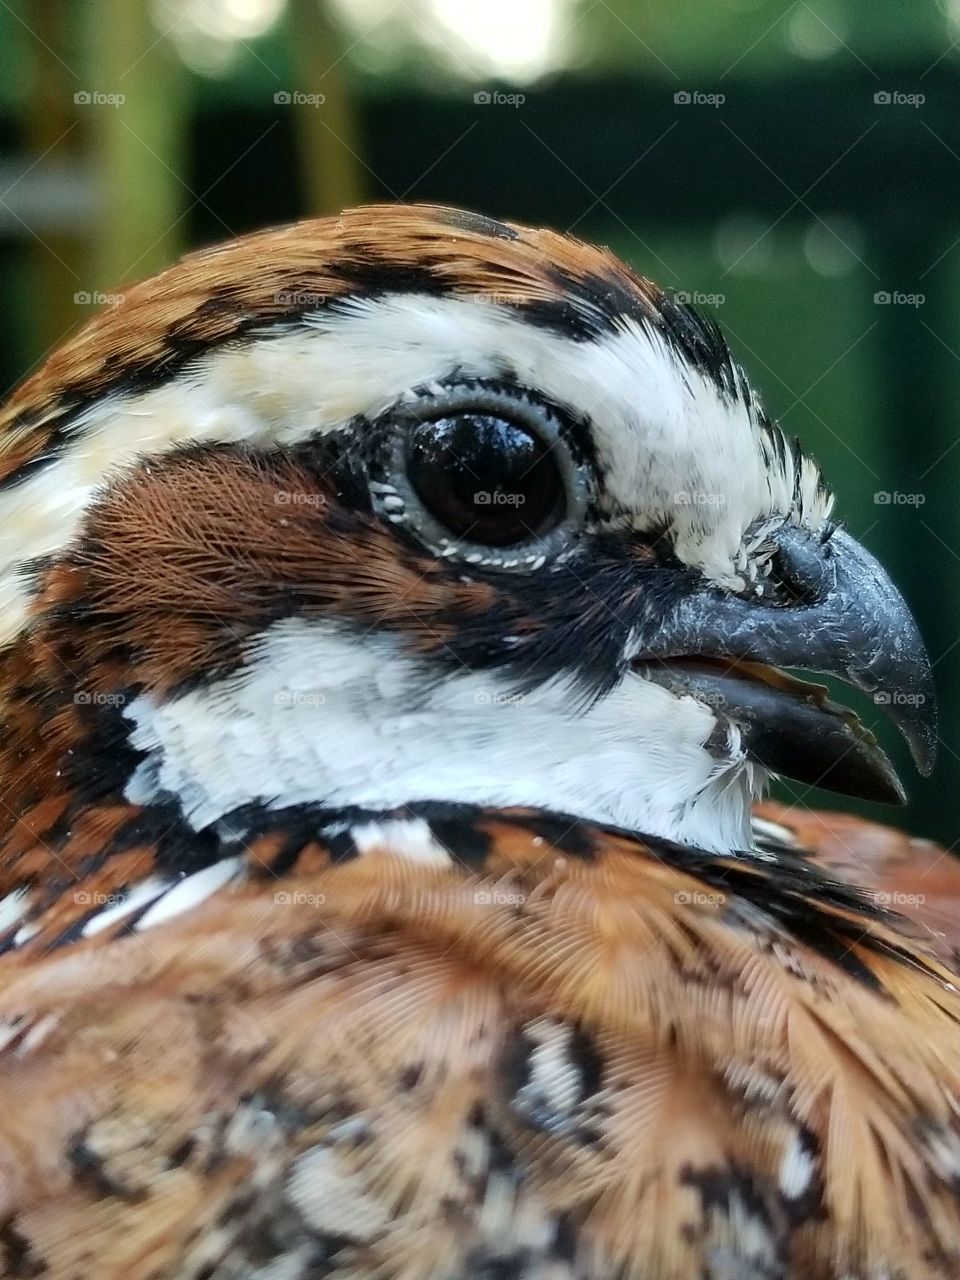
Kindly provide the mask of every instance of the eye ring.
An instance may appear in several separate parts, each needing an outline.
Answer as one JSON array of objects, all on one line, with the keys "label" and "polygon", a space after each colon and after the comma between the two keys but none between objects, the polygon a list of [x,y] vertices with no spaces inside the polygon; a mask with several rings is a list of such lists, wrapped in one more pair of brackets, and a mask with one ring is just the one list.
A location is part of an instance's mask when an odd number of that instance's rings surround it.
[{"label": "eye ring", "polygon": [[[436,554],[471,564],[521,570],[535,568],[570,551],[584,521],[589,489],[586,465],[574,456],[568,422],[558,410],[522,388],[479,382],[452,385],[436,384],[414,392],[379,419],[379,440],[369,474],[373,508],[393,523],[403,527]],[[463,445],[465,431],[468,441],[482,433],[481,449],[490,446],[507,449],[499,460],[492,454],[483,459],[487,469],[448,478],[455,489],[477,474],[489,477],[490,466],[502,461],[514,467],[514,478],[533,488],[538,504],[556,494],[558,505],[542,528],[537,526],[535,509],[513,510],[508,497],[499,509],[492,492],[487,492],[488,506],[478,505],[476,519],[469,522],[465,533],[458,533],[441,517],[457,510],[441,493],[426,501],[423,482],[411,460],[419,432],[441,461],[460,454],[447,451]],[[514,539],[506,535],[511,527],[520,535]]]}]

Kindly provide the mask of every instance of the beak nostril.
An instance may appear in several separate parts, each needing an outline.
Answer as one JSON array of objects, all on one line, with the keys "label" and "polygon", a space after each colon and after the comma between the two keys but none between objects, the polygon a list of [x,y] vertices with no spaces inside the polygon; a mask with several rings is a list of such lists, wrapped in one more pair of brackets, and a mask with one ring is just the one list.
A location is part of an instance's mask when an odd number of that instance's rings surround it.
[{"label": "beak nostril", "polygon": [[826,582],[826,557],[823,545],[801,535],[797,530],[783,530],[778,540],[778,544],[771,559],[769,581],[778,591],[785,605],[808,605],[814,603],[822,597]]},{"label": "beak nostril", "polygon": [[797,571],[797,567],[779,552],[773,556],[771,563],[770,580],[772,585],[777,588],[785,604],[810,604],[815,598],[814,584],[803,578]]}]

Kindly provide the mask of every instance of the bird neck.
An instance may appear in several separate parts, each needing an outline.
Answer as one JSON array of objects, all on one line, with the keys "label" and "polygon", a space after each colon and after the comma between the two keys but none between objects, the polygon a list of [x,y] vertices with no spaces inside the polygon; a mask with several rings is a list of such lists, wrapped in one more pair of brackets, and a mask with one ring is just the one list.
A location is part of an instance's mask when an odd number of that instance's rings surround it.
[{"label": "bird neck", "polygon": [[176,829],[188,844],[216,843],[246,814],[262,809],[330,816],[344,811],[386,814],[424,804],[533,808],[724,852],[749,845],[749,807],[761,780],[731,743],[729,757],[716,755],[716,723],[709,708],[629,674],[607,695],[585,707],[573,678],[557,678],[521,694],[499,672],[443,667],[403,650],[395,637],[350,635],[326,624],[290,619],[269,628],[240,672],[169,696],[75,687],[61,669],[55,691],[22,653],[9,656],[4,811],[14,826],[61,794],[71,811],[136,809]]}]

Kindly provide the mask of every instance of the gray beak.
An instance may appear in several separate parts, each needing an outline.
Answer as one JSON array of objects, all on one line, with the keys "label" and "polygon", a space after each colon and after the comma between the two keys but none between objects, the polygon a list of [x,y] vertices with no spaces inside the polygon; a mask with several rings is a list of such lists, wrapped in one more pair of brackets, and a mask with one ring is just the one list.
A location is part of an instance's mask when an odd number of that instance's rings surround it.
[{"label": "gray beak", "polygon": [[743,597],[703,583],[684,593],[635,661],[647,678],[710,701],[724,718],[738,726],[749,755],[773,771],[863,798],[899,801],[905,796],[890,762],[851,711],[827,700],[825,691],[770,670],[783,667],[832,675],[862,691],[900,728],[920,773],[929,775],[936,757],[936,703],[930,661],[908,606],[876,558],[845,532],[837,530],[825,543],[807,531],[790,526],[776,534],[775,566],[781,590],[776,601]]}]

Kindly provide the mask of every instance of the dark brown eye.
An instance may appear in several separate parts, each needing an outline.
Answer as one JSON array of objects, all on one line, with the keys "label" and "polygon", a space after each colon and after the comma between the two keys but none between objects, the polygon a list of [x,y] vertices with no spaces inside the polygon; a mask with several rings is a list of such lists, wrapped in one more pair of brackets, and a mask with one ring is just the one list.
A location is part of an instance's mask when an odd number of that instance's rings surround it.
[{"label": "dark brown eye", "polygon": [[585,525],[591,489],[587,425],[529,388],[491,379],[473,379],[425,384],[411,389],[364,430],[366,465],[371,506],[380,518],[402,528],[425,548],[448,562],[465,565],[468,573],[481,566],[519,573],[533,571],[575,552]]},{"label": "dark brown eye", "polygon": [[528,541],[555,528],[565,515],[564,480],[552,448],[525,426],[493,414],[460,412],[414,425],[408,437],[406,467],[410,482],[429,513],[455,537],[491,547],[504,547]]}]

